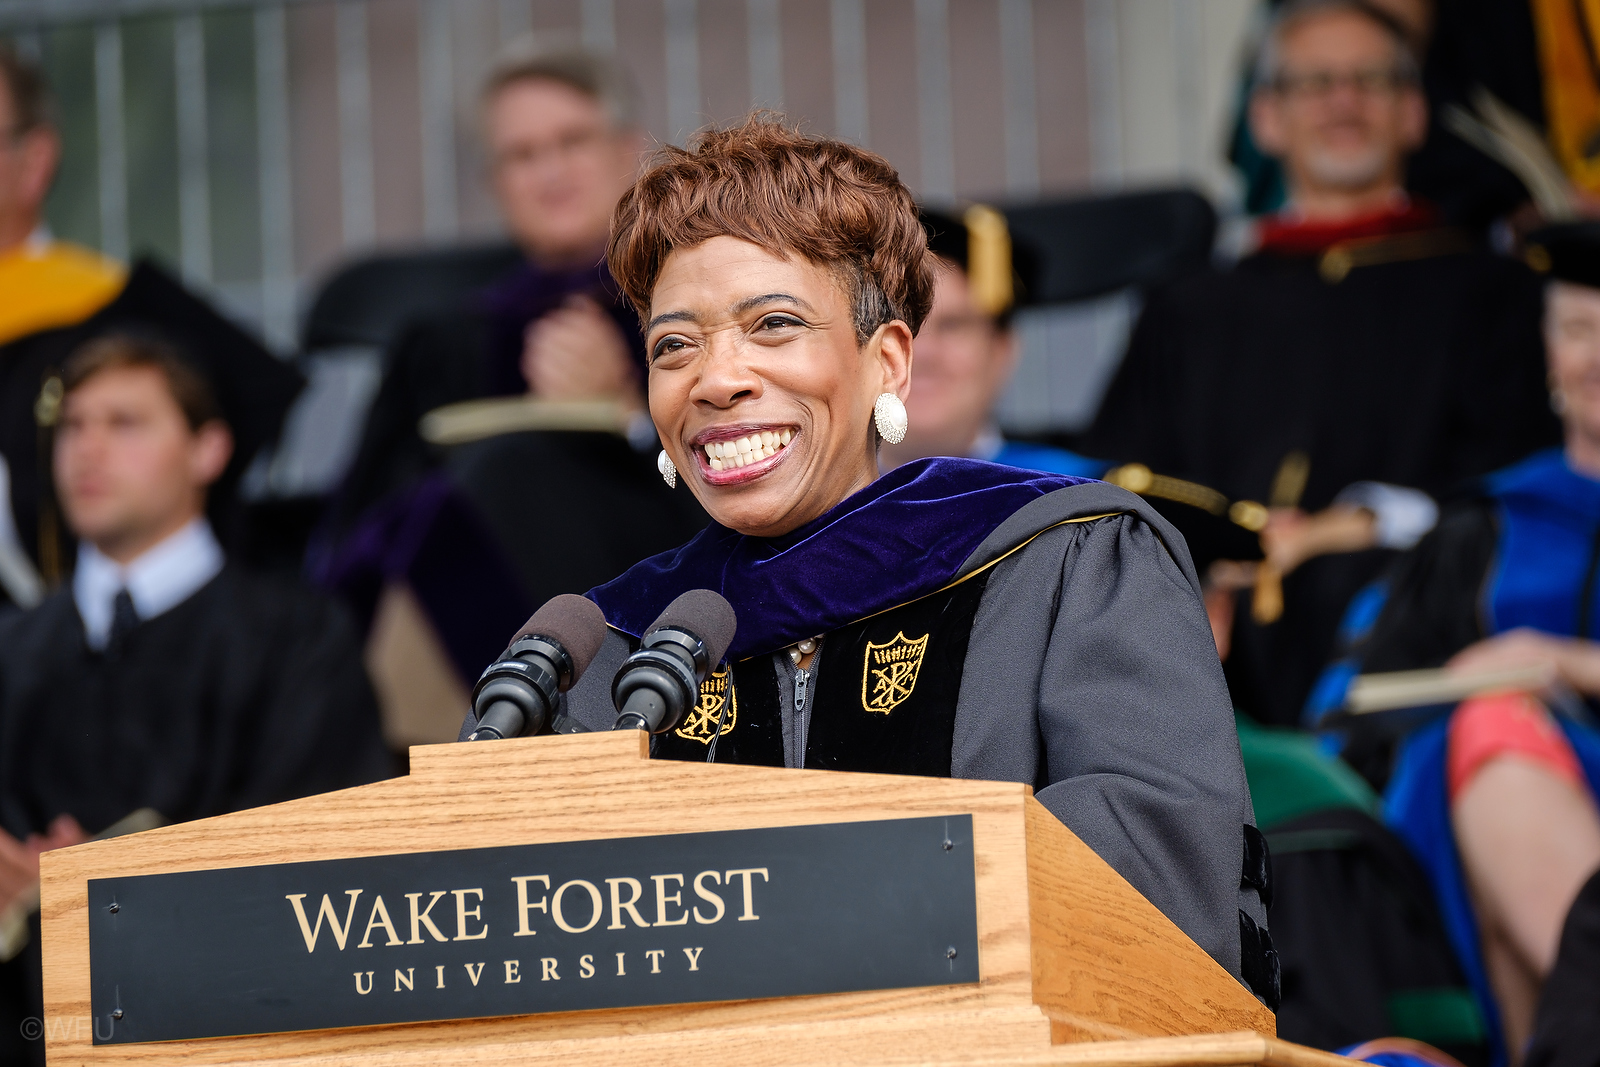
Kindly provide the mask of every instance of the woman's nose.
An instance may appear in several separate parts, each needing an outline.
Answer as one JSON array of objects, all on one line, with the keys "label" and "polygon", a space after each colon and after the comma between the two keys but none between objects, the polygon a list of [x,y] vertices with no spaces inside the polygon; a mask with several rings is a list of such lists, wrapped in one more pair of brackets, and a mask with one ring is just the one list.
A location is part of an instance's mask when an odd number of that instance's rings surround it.
[{"label": "woman's nose", "polygon": [[762,381],[754,371],[739,338],[713,334],[707,345],[701,366],[701,371],[690,399],[722,409],[729,407],[742,399],[752,399],[761,395]]}]

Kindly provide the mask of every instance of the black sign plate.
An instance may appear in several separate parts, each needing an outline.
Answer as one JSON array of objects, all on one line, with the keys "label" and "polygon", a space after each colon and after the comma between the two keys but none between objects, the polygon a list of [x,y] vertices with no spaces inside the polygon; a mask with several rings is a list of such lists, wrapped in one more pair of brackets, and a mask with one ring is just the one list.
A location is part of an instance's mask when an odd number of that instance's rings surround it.
[{"label": "black sign plate", "polygon": [[96,1045],[617,1007],[759,998],[976,982],[979,978],[971,816],[955,816],[701,833],[422,853],[93,880],[88,883],[92,1000]]}]

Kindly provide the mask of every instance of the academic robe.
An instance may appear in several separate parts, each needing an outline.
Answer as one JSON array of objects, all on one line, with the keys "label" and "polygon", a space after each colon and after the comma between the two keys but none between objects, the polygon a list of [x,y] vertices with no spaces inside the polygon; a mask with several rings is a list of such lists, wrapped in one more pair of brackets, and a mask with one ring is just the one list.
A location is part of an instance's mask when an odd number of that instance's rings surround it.
[{"label": "academic robe", "polygon": [[[1344,624],[1353,645],[1318,681],[1318,705],[1337,706],[1351,678],[1361,673],[1438,667],[1471,643],[1524,626],[1563,637],[1597,638],[1600,613],[1597,567],[1600,563],[1600,480],[1571,469],[1561,449],[1549,449],[1481,480],[1471,495],[1449,506],[1437,527],[1354,603]],[[1485,1019],[1492,1063],[1506,1063],[1503,1034],[1482,957],[1477,924],[1455,841],[1446,785],[1447,717],[1422,724],[1397,722],[1395,727],[1416,726],[1397,740],[1382,720],[1350,734],[1344,756],[1385,791],[1385,817],[1426,869],[1453,946]],[[1591,795],[1600,789],[1600,734],[1591,725],[1562,717],[1556,721],[1575,752]]]},{"label": "academic robe", "polygon": [[641,451],[617,435],[585,432],[529,432],[505,434],[443,450],[426,444],[416,429],[423,414],[445,404],[491,396],[516,396],[528,391],[520,367],[525,328],[578,292],[594,297],[615,319],[643,376],[643,348],[637,320],[603,264],[575,271],[550,271],[528,261],[454,310],[414,321],[393,349],[355,461],[334,503],[332,520],[312,548],[309,571],[320,586],[339,592],[364,622],[370,620],[383,586],[400,581],[410,587],[443,640],[461,682],[469,686],[500,651],[507,618],[520,622],[552,595],[581,592],[613,577],[637,561],[689,538],[706,523],[706,515],[686,489],[669,490],[656,470],[654,450]]},{"label": "academic robe", "polygon": [[1600,559],[1600,480],[1572,471],[1560,449],[1545,450],[1484,480],[1473,492],[1447,507],[1436,529],[1399,561],[1375,591],[1376,600],[1363,613],[1376,618],[1359,634],[1346,661],[1349,671],[1364,673],[1439,667],[1468,644],[1524,626],[1560,636],[1600,640],[1600,590],[1596,590]]},{"label": "academic robe", "polygon": [[[1488,472],[1559,439],[1559,427],[1549,409],[1540,333],[1541,297],[1537,278],[1519,263],[1475,249],[1451,231],[1431,227],[1431,213],[1415,207],[1340,230],[1279,225],[1260,251],[1227,270],[1193,275],[1152,296],[1137,325],[1126,357],[1082,446],[1091,454],[1144,463],[1154,470],[1215,488],[1230,498],[1271,502],[1274,478],[1290,452],[1303,452],[1311,462],[1299,505],[1311,513],[1328,506],[1345,486],[1369,480],[1416,488],[1438,496],[1463,479]],[[1227,669],[1235,704],[1264,722],[1297,724],[1311,684],[1329,657],[1338,620],[1351,595],[1374,576],[1394,554],[1377,550],[1312,559],[1286,578],[1283,617],[1267,627],[1252,622],[1247,591],[1240,602]]]},{"label": "academic robe", "polygon": [[153,807],[169,821],[189,820],[378,780],[394,770],[379,733],[375,703],[351,627],[339,609],[313,593],[229,567],[175,608],[139,623],[120,644],[100,654],[89,650],[70,590],[57,590],[36,608],[0,619],[0,828],[17,837],[43,830],[57,814],[71,814],[92,835],[140,807]]},{"label": "academic robe", "polygon": [[[190,820],[361,784],[390,776],[397,770],[382,741],[374,698],[351,625],[333,605],[315,594],[226,566],[212,581],[169,611],[141,622],[105,654],[89,650],[70,590],[59,589],[34,609],[0,617],[0,827],[18,839],[43,830],[59,814],[70,814],[92,835],[143,806],[154,808],[169,822]],[[23,1019],[41,1016],[37,919],[25,952],[0,967],[0,1062],[43,1062],[43,1042],[26,1040]]]},{"label": "academic robe", "polygon": [[1525,1067],[1600,1067],[1600,1013],[1594,1009],[1600,1002],[1600,871],[1589,879],[1570,908],[1563,927],[1557,959],[1541,993],[1535,1021],[1535,1030],[1526,1054]]},{"label": "academic robe", "polygon": [[526,261],[504,277],[452,310],[411,322],[387,356],[383,379],[369,414],[358,451],[335,502],[335,530],[341,536],[374,504],[441,466],[444,454],[421,439],[417,425],[424,414],[446,404],[489,397],[523,395],[528,389],[520,367],[527,325],[559,307],[575,294],[588,294],[610,313],[629,345],[642,377],[645,356],[637,318],[625,304],[604,263],[573,271],[548,270]]},{"label": "academic robe", "polygon": [[[654,738],[654,758],[960,777],[1031,784],[1038,799],[1233,974],[1275,1004],[1276,973],[1261,902],[1262,857],[1225,688],[1193,569],[1181,536],[1141,499],[1114,486],[968,460],[938,459],[906,463],[798,530],[773,540],[745,537],[715,523],[676,551],[652,558],[591,593],[613,627],[600,653],[558,711],[558,730],[608,730],[617,718],[608,687],[618,667],[661,608],[688,588],[714,588],[730,599],[738,618],[738,631],[724,663],[702,685],[700,703],[681,725]],[[787,646],[815,634],[823,637],[815,659],[803,675],[789,659]],[[1242,879],[1241,854],[1258,862]]]}]

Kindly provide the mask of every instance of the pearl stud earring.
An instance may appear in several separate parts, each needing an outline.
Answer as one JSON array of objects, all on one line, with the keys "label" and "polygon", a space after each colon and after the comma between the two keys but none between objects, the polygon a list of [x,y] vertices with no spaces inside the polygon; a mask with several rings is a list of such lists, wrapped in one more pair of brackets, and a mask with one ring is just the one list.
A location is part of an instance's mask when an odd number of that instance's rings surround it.
[{"label": "pearl stud earring", "polygon": [[896,394],[889,392],[884,392],[877,397],[874,407],[874,421],[878,432],[884,441],[892,445],[897,445],[905,438],[908,426],[908,415],[904,404]]}]

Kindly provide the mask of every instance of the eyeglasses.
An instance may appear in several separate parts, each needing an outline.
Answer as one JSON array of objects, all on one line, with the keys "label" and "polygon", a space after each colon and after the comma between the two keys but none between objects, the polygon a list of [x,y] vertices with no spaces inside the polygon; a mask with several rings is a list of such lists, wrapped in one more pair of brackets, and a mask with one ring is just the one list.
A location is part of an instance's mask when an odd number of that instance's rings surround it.
[{"label": "eyeglasses", "polygon": [[1310,99],[1329,97],[1341,87],[1348,87],[1361,95],[1374,96],[1395,92],[1414,83],[1414,78],[1396,69],[1369,69],[1348,72],[1318,71],[1280,74],[1271,84],[1271,88],[1280,95]]},{"label": "eyeglasses", "polygon": [[570,130],[546,141],[518,143],[498,153],[494,161],[496,166],[533,166],[552,159],[565,162],[580,154],[592,151],[603,145],[608,140],[608,131],[600,128]]}]

